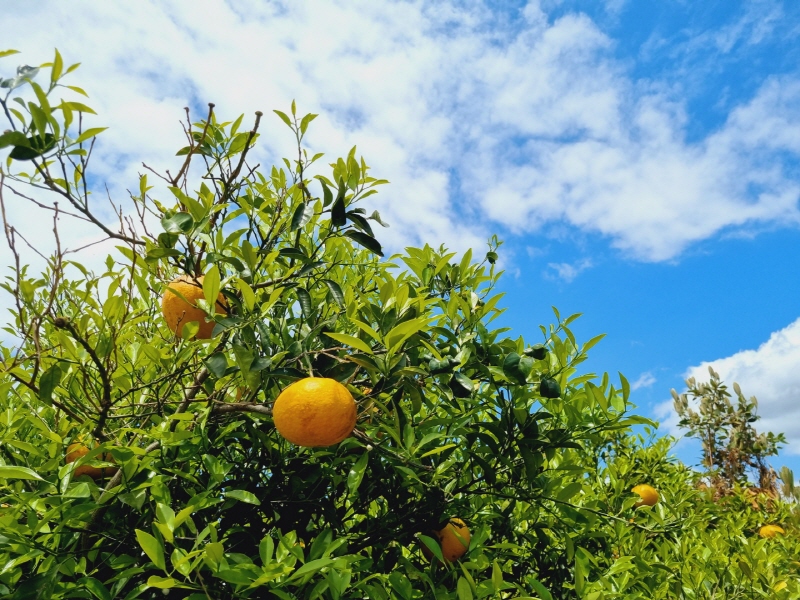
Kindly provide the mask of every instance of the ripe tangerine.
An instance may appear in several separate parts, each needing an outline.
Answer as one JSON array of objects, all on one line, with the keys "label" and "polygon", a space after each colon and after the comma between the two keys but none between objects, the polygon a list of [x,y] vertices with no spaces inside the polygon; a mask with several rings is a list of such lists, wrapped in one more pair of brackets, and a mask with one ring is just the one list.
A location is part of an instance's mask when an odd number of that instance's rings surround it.
[{"label": "ripe tangerine", "polygon": [[[180,336],[186,323],[196,321],[200,327],[194,339],[211,339],[215,321],[206,322],[206,312],[196,306],[197,300],[204,299],[203,286],[204,277],[192,278],[183,274],[170,282],[162,297],[162,314],[170,330]],[[216,314],[227,314],[227,304],[223,295],[219,292],[215,306]],[[175,293],[179,293],[183,298]]]},{"label": "ripe tangerine", "polygon": [[777,525],[770,524],[762,526],[759,530],[759,536],[763,538],[773,538],[779,535],[786,534],[783,528]]},{"label": "ripe tangerine", "polygon": [[[87,475],[93,479],[97,479],[105,477],[111,477],[118,471],[118,467],[104,467],[100,468],[85,464],[74,469],[73,473],[73,477],[78,477],[82,475]],[[75,442],[68,446],[65,458],[65,462],[69,464],[88,454],[90,450],[88,446],[80,442]],[[109,462],[114,462],[113,456],[108,452],[103,456],[98,457],[99,460],[103,460]]]},{"label": "ripe tangerine", "polygon": [[[463,556],[469,548],[471,537],[469,530],[463,520],[456,518],[452,518],[442,529],[433,532],[433,536],[438,540],[441,548],[444,559],[448,562],[454,562]],[[423,554],[429,559],[433,558],[433,553],[423,543],[422,548]]]},{"label": "ripe tangerine", "polygon": [[283,390],[274,403],[272,410],[274,424],[280,435],[289,441],[299,446],[312,447],[323,447],[337,444],[349,436],[355,427],[357,416],[357,405],[348,389],[336,380],[328,378],[309,377],[295,382]]},{"label": "ripe tangerine", "polygon": [[632,492],[639,495],[641,499],[634,505],[637,508],[644,505],[649,506],[653,506],[659,501],[659,494],[653,487],[647,484],[640,484],[631,489]]}]

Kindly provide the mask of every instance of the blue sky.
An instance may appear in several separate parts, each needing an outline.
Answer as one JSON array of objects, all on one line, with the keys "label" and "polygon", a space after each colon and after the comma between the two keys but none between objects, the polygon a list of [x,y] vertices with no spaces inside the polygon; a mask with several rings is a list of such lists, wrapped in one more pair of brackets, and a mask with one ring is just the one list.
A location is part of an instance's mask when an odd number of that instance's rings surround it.
[{"label": "blue sky", "polygon": [[[307,140],[313,149],[335,158],[356,143],[377,175],[393,181],[373,202],[391,225],[382,240],[391,250],[424,243],[482,250],[493,232],[507,241],[502,250],[507,311],[502,320],[517,333],[534,338],[555,304],[563,313],[585,313],[574,329],[584,340],[602,331],[609,335],[593,352],[588,369],[623,373],[637,385],[633,397],[643,413],[672,423],[668,392],[690,374],[705,378],[707,363],[760,399],[761,428],[786,432],[792,445],[777,462],[800,470],[800,284],[800,161],[800,4],[786,0],[723,1],[546,0],[526,2],[391,2],[384,0],[341,2],[143,2],[118,4],[86,0],[84,12],[53,0],[32,4],[17,3],[4,9],[5,45],[23,51],[23,62],[49,61],[54,45],[70,60],[84,63],[74,80],[89,91],[100,116],[92,124],[107,125],[94,171],[118,200],[134,185],[142,161],[168,168],[181,141],[182,106],[189,105],[198,117],[209,100],[227,117],[287,107],[294,97],[301,110],[320,113]],[[277,118],[263,124],[259,159],[268,164],[288,152],[292,141]],[[35,219],[21,207],[11,218],[35,231]],[[69,242],[76,246],[92,239],[92,233],[75,229]],[[696,460],[696,447],[682,446],[677,451],[688,463]],[[5,58],[0,67],[8,76],[16,64]]]}]

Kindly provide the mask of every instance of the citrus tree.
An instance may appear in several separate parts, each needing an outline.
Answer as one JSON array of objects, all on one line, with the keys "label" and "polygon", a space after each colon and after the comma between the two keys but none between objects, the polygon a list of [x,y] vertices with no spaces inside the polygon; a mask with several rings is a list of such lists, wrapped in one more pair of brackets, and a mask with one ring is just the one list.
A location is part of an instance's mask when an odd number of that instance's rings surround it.
[{"label": "citrus tree", "polygon": [[[543,327],[534,345],[491,324],[501,311],[497,264],[500,242],[493,237],[481,258],[424,245],[387,258],[375,232],[386,224],[361,204],[383,184],[355,151],[328,163],[302,143],[315,114],[274,111],[296,143],[297,154],[268,169],[253,163],[262,113],[245,129],[243,117],[224,122],[213,110],[184,124],[187,145],[177,150],[176,164],[141,175],[127,201],[113,204],[116,222],[103,218],[91,193],[103,185],[91,176],[90,163],[103,128],[89,126],[84,90],[64,82],[71,71],[57,51],[53,61],[0,80],[8,128],[0,137],[5,158],[0,177],[0,209],[13,200],[51,217],[55,249],[40,274],[25,266],[31,244],[4,218],[6,240],[14,265],[2,284],[12,308],[2,345],[0,388],[0,591],[11,598],[149,598],[167,594],[194,599],[213,598],[594,598],[602,597],[610,553],[622,534],[642,531],[628,516],[640,497],[629,492],[635,484],[655,483],[656,470],[611,477],[609,453],[647,419],[628,414],[629,383],[577,371],[600,335],[581,345],[570,330],[576,314]],[[103,265],[87,265],[84,255],[62,247],[58,229],[76,221],[94,227],[117,245]]]},{"label": "citrus tree", "polygon": [[621,599],[639,598],[658,599],[687,598],[709,600],[744,598],[800,598],[800,545],[793,513],[796,503],[793,498],[780,498],[748,486],[736,485],[723,494],[708,482],[705,475],[678,462],[671,454],[675,440],[667,436],[655,438],[650,430],[648,436],[627,434],[613,437],[601,451],[602,463],[586,495],[594,493],[611,508],[628,481],[648,480],[657,491],[658,499],[650,506],[642,504],[615,513],[621,518],[607,524],[600,537],[605,541],[605,551],[586,558],[587,580],[584,590],[586,598]]}]

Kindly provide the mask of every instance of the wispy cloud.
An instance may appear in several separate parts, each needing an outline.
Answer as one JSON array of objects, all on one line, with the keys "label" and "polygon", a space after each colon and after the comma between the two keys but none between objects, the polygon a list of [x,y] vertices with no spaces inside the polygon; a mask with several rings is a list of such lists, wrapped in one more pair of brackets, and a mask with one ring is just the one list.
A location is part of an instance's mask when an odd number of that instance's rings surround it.
[{"label": "wispy cloud", "polygon": [[653,385],[657,380],[651,372],[644,372],[633,382],[631,384],[631,389],[636,390],[649,387]]},{"label": "wispy cloud", "polygon": [[575,263],[548,263],[548,270],[544,272],[545,277],[561,279],[567,283],[572,281],[583,271],[591,267],[593,262],[589,259],[583,259]]},{"label": "wispy cloud", "polygon": [[[456,249],[482,247],[488,235],[498,230],[525,237],[553,223],[603,235],[613,247],[640,261],[672,260],[693,244],[725,232],[769,225],[798,225],[800,185],[791,170],[800,152],[800,80],[794,75],[768,78],[753,97],[737,105],[718,129],[700,140],[688,141],[685,101],[659,82],[633,80],[626,66],[612,55],[615,42],[588,17],[574,11],[554,20],[533,0],[514,19],[492,11],[490,3],[399,3],[374,0],[345,3],[247,2],[236,5],[203,0],[187,4],[175,2],[93,3],[90,13],[76,13],[73,6],[51,0],[32,7],[18,2],[3,10],[7,44],[23,50],[28,63],[48,59],[53,45],[84,65],[77,78],[91,93],[102,124],[112,125],[96,152],[95,171],[119,200],[133,186],[142,161],[160,169],[174,164],[174,150],[181,146],[181,107],[188,105],[201,114],[207,101],[214,101],[223,119],[287,106],[294,97],[302,109],[320,113],[307,142],[330,158],[357,143],[375,173],[393,181],[373,202],[392,225],[382,236],[389,247],[444,241]],[[291,139],[278,119],[265,119],[259,160],[267,164],[290,152]],[[567,281],[585,267],[554,262],[552,271]],[[21,208],[12,216],[22,228],[32,219]],[[11,70],[14,64],[5,58],[0,69]]]}]

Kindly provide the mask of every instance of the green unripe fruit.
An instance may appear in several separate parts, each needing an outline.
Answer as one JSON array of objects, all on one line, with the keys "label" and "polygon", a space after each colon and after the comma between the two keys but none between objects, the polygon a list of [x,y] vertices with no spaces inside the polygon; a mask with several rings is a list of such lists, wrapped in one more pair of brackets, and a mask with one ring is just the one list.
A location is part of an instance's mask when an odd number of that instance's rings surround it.
[{"label": "green unripe fruit", "polygon": [[548,351],[546,347],[541,344],[537,344],[524,350],[524,354],[528,356],[532,357],[537,360],[543,360],[547,357]]},{"label": "green unripe fruit", "polygon": [[539,390],[542,397],[553,399],[561,397],[561,391],[560,386],[556,380],[549,377],[545,377],[540,382]]}]

